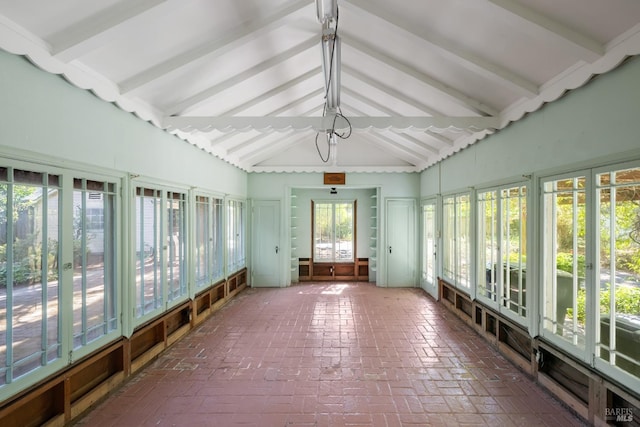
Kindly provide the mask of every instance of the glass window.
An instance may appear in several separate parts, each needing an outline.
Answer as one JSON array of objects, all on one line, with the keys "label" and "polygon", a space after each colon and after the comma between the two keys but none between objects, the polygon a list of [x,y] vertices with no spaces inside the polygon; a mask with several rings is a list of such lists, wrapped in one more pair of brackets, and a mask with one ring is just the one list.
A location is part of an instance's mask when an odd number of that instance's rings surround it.
[{"label": "glass window", "polygon": [[568,343],[581,349],[585,349],[585,318],[578,308],[580,301],[584,301],[586,297],[585,281],[586,227],[586,176],[579,176],[570,178],[544,182],[543,190],[543,275],[543,328]]},{"label": "glass window", "polygon": [[61,218],[59,211],[62,195],[59,176],[10,168],[0,168],[0,314],[0,386],[12,383],[16,379],[39,368],[50,364],[61,357],[60,285],[60,256]]},{"label": "glass window", "polygon": [[[597,270],[595,275],[598,279],[596,296],[597,300],[596,347],[596,356],[609,365],[617,367],[635,376],[640,378],[640,168],[596,174],[597,200],[599,204],[596,223],[599,228],[597,243],[597,254],[599,261],[596,265]],[[585,301],[578,306],[578,317],[584,317]]]},{"label": "glass window", "polygon": [[116,304],[115,255],[115,188],[114,184],[83,179],[74,179],[73,208],[73,262],[74,266],[73,285],[73,326],[74,348],[84,346],[117,328]]},{"label": "glass window", "polygon": [[186,194],[173,192],[168,192],[166,199],[166,216],[167,220],[166,239],[167,244],[166,251],[166,272],[168,292],[168,300],[173,301],[187,294],[186,271]]},{"label": "glass window", "polygon": [[526,187],[522,186],[508,188],[478,193],[478,199],[477,229],[478,240],[477,259],[478,295],[494,302],[499,302],[500,309],[504,308],[521,317],[526,317]]},{"label": "glass window", "polygon": [[423,282],[431,286],[436,284],[436,270],[435,257],[437,240],[436,231],[436,207],[435,203],[428,203],[423,205]]},{"label": "glass window", "polygon": [[520,186],[501,190],[500,195],[501,213],[500,217],[501,243],[499,248],[503,274],[500,282],[501,296],[500,294],[501,305],[521,317],[526,317],[526,218],[527,214],[526,205],[526,187]]},{"label": "glass window", "polygon": [[350,262],[354,260],[354,202],[314,202],[314,261],[321,262]]},{"label": "glass window", "polygon": [[161,190],[138,187],[136,193],[136,316],[141,317],[162,307],[166,297],[167,302],[174,301],[187,294],[186,269],[186,194],[177,192],[166,192]]},{"label": "glass window", "polygon": [[445,197],[443,201],[443,272],[445,277],[454,285],[459,288],[469,290],[470,286],[470,267],[471,257],[470,224],[470,198],[469,194],[462,194],[458,195]]},{"label": "glass window", "polygon": [[227,273],[232,274],[240,270],[246,266],[245,241],[245,202],[234,200],[229,200],[227,206],[227,246]]},{"label": "glass window", "polygon": [[478,283],[477,292],[478,296],[484,297],[494,302],[498,302],[498,276],[502,272],[497,268],[500,257],[499,255],[498,196],[498,191],[495,190],[491,191],[478,193],[478,202],[477,217],[478,224],[477,229],[478,241],[477,262],[478,270],[477,279]]},{"label": "glass window", "polygon": [[223,246],[222,229],[222,200],[216,198],[205,196],[197,196],[196,201],[196,231],[195,254],[195,282],[197,287],[203,287],[211,284],[223,277],[223,264],[222,259],[223,255],[222,244]]},{"label": "glass window", "polygon": [[162,207],[161,191],[138,187],[136,193],[136,317],[140,317],[161,307],[163,303],[163,297],[161,277],[161,261],[160,257],[162,253],[161,223]]}]

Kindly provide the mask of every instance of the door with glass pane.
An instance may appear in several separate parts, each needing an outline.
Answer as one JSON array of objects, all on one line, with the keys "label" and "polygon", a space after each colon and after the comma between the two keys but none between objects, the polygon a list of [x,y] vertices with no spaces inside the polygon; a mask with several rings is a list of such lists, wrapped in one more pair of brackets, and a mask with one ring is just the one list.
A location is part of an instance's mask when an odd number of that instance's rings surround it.
[{"label": "door with glass pane", "polygon": [[422,210],[422,276],[421,285],[430,294],[437,298],[436,266],[437,252],[437,237],[436,200],[429,200],[423,203]]}]

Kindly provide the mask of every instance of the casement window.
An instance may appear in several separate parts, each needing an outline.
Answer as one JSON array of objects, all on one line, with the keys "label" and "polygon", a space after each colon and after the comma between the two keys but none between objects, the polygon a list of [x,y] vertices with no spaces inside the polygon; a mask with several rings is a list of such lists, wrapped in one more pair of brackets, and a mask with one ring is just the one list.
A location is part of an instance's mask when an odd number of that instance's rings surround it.
[{"label": "casement window", "polygon": [[186,274],[186,197],[185,193],[138,187],[136,191],[135,213],[136,259],[136,288],[135,292],[136,310],[136,317],[140,318],[164,307],[164,303],[177,300],[187,295]]},{"label": "casement window", "polygon": [[586,277],[585,264],[586,255],[587,209],[586,198],[587,177],[583,174],[543,182],[543,205],[542,224],[543,240],[542,244],[543,256],[542,274],[543,282],[543,328],[547,335],[552,335],[579,349],[585,350],[586,329],[585,318],[578,313],[579,297],[586,295],[585,281]]},{"label": "casement window", "polygon": [[21,388],[45,376],[100,347],[120,333],[117,285],[116,240],[116,183],[73,177],[73,172],[58,173],[36,172],[24,168],[0,167],[0,394],[3,387],[14,385]]},{"label": "casement window", "polygon": [[544,336],[567,348],[598,369],[632,388],[640,387],[640,280],[640,167],[637,162],[633,164],[610,166],[543,181],[542,219],[543,223],[543,304],[542,332]]},{"label": "casement window", "polygon": [[[595,175],[596,196],[593,201],[598,204],[598,208],[594,210],[597,232],[595,253],[598,259],[594,265],[597,290],[594,294],[596,301],[595,352],[597,365],[601,365],[610,369],[615,367],[640,379],[640,167],[602,172]],[[584,307],[579,303],[577,317],[583,316]],[[578,298],[580,302],[585,296],[579,294]]]},{"label": "casement window", "polygon": [[508,311],[522,318],[526,318],[526,297],[527,293],[526,278],[526,234],[527,227],[526,186],[512,186],[492,190],[479,192],[477,196],[477,296],[503,312]]},{"label": "casement window", "polygon": [[354,219],[355,204],[353,201],[347,202],[318,202],[314,201],[313,205],[314,218],[313,216],[314,258],[314,262],[354,262],[354,232],[355,228]]},{"label": "casement window", "polygon": [[195,283],[198,288],[205,287],[224,277],[223,252],[223,213],[222,211],[223,203],[222,199],[208,196],[197,196],[195,206],[196,210],[195,215],[196,219],[195,256]]},{"label": "casement window", "polygon": [[62,357],[61,287],[59,281],[61,274],[61,216],[59,208],[62,204],[61,176],[10,168],[0,167],[0,314],[0,388],[33,371],[51,364]]},{"label": "casement window", "polygon": [[435,286],[437,277],[436,268],[436,248],[437,242],[436,219],[436,205],[434,201],[423,204],[422,220],[423,222],[422,233],[423,231],[422,248],[422,256],[423,260],[422,265],[422,279],[423,283],[429,286]]},{"label": "casement window", "polygon": [[443,197],[443,269],[444,277],[451,283],[458,288],[468,291],[470,290],[471,237],[470,232],[470,195],[468,193]]},{"label": "casement window", "polygon": [[237,200],[227,200],[227,275],[232,274],[240,270],[246,266],[246,253],[245,249],[246,229],[246,212],[245,202]]},{"label": "casement window", "polygon": [[115,253],[116,249],[115,232],[115,187],[113,183],[74,178],[73,207],[73,263],[74,273],[73,278],[74,348],[84,346],[116,329],[117,325],[116,296],[116,270]]}]

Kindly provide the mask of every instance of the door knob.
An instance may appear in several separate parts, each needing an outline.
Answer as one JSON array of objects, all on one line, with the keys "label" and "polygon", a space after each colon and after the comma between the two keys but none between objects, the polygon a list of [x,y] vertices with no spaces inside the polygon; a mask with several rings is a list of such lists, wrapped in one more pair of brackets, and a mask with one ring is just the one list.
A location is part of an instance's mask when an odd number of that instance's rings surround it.
[{"label": "door knob", "polygon": [[392,248],[393,247],[389,246],[389,251],[390,255],[392,252]]},{"label": "door knob", "polygon": [[277,255],[279,251],[279,247],[277,245],[275,248],[275,252]]}]

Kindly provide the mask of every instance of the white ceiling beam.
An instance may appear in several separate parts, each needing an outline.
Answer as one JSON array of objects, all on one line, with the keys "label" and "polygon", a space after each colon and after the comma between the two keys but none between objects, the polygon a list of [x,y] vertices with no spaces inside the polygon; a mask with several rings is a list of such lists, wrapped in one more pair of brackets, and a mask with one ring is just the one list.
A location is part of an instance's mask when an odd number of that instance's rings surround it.
[{"label": "white ceiling beam", "polygon": [[413,136],[406,133],[407,132],[402,132],[394,130],[390,130],[390,132],[406,140],[411,142],[422,149],[428,151],[430,155],[434,154],[439,155],[439,150],[425,142]]},{"label": "white ceiling beam", "polygon": [[254,166],[270,158],[274,155],[287,149],[297,144],[308,140],[310,134],[306,134],[296,138],[291,138],[283,139],[261,150],[256,150],[255,152],[249,153],[239,158],[239,163],[246,167]]},{"label": "white ceiling beam", "polygon": [[114,37],[123,24],[169,0],[128,0],[120,2],[105,10],[80,22],[52,35],[48,40],[52,47],[51,55],[64,62],[69,62],[86,54],[101,46]]},{"label": "white ceiling beam", "polygon": [[361,71],[343,64],[342,67],[343,72],[350,75],[358,80],[383,92],[384,92],[392,97],[397,99],[408,105],[410,105],[419,110],[433,116],[439,116],[443,115],[442,112],[436,110],[424,104],[413,99],[393,88],[366,75]]},{"label": "white ceiling beam", "polygon": [[420,39],[429,45],[431,49],[455,63],[490,80],[509,87],[517,93],[528,98],[536,97],[539,93],[539,86],[520,75],[501,66],[491,62],[461,48],[449,41],[432,33],[428,33],[424,27],[418,29],[410,23],[396,16],[391,15],[380,7],[364,0],[343,0],[342,5],[356,14],[369,14],[392,25],[396,31],[409,34]]},{"label": "white ceiling beam", "polygon": [[321,67],[317,67],[281,85],[261,94],[256,94],[251,100],[244,103],[224,112],[223,115],[236,115],[262,102],[287,90],[303,82],[312,78],[319,78],[321,71]]},{"label": "white ceiling beam", "polygon": [[[237,153],[248,149],[253,145],[265,140],[270,136],[274,136],[274,132],[270,134],[260,134],[235,145],[227,149],[226,153],[230,156],[234,155],[238,155]],[[292,131],[281,133],[277,133],[275,137],[284,139],[290,137],[294,132]],[[253,151],[258,151],[257,149]]]},{"label": "white ceiling beam", "polygon": [[[270,112],[265,115],[267,116],[276,116],[281,114],[307,101],[324,93],[324,89],[320,88],[284,106]],[[210,145],[216,145],[220,144],[231,138],[242,132],[237,131],[233,131],[211,141]],[[313,111],[317,110],[318,108],[322,108],[322,106],[318,107],[314,107]],[[300,114],[304,116],[308,114]]]},{"label": "white ceiling beam", "polygon": [[236,30],[228,32],[226,37],[208,43],[180,54],[135,75],[125,80],[120,83],[122,93],[129,93],[166,75],[205,57],[219,56],[235,49],[250,41],[262,36],[266,33],[295,19],[292,14],[311,5],[310,0],[296,0],[276,9],[274,13],[263,19],[246,23],[245,25],[238,25]]},{"label": "white ceiling beam", "polygon": [[[400,138],[404,142],[399,142],[400,144],[409,147],[407,148],[413,147],[421,152],[424,157],[427,157],[433,154],[437,154],[438,150],[430,146],[426,143],[415,138],[409,135],[404,132],[398,131],[392,131],[396,137]],[[353,108],[348,108],[353,111],[354,116],[364,116],[363,112],[360,111]]]},{"label": "white ceiling beam", "polygon": [[375,49],[370,45],[350,35],[346,36],[342,31],[342,42],[366,55],[371,57],[386,65],[391,67],[444,94],[450,98],[457,104],[468,110],[468,112],[472,114],[497,116],[500,113],[495,109],[474,99],[434,78],[427,75],[406,64],[388,56]]},{"label": "white ceiling beam", "polygon": [[[195,131],[208,132],[215,129],[224,132],[233,130],[266,132],[277,131],[287,131],[291,129],[297,131],[304,131],[312,129],[316,131],[322,131],[333,128],[333,116],[319,117],[268,117],[262,116],[256,117],[226,116],[210,117],[176,116],[164,118],[162,127],[170,131],[191,132]],[[500,120],[493,117],[404,117],[396,116],[394,117],[350,117],[349,120],[354,131],[368,131],[372,129],[422,130],[433,129],[445,130],[449,129],[460,130],[469,129],[473,131],[499,128]],[[344,120],[337,119],[335,130],[347,130],[347,125]]]},{"label": "white ceiling beam", "polygon": [[[353,91],[347,88],[343,88],[342,93],[348,96],[350,96],[382,112],[391,116],[396,116],[399,114],[397,112],[364,96],[360,92]],[[430,138],[435,139],[444,144],[449,146],[453,146],[453,141],[439,134],[433,132],[429,130],[425,130],[425,135]],[[424,144],[431,146],[431,145],[424,141]],[[434,146],[433,150],[437,150]]]},{"label": "white ceiling beam", "polygon": [[312,37],[303,42],[248,69],[235,75],[228,79],[207,89],[189,97],[182,101],[169,107],[166,111],[168,115],[176,115],[183,114],[191,108],[223,91],[228,89],[269,69],[315,46],[319,45],[319,37]]},{"label": "white ceiling beam", "polygon": [[[545,15],[523,5],[514,0],[488,0],[493,4],[507,11],[521,19],[525,23],[546,32],[554,37],[556,41],[564,42],[572,47],[578,57],[588,62],[592,62],[604,55],[605,51],[604,46],[593,39]],[[538,34],[540,37],[540,30]]]},{"label": "white ceiling beam", "polygon": [[426,159],[408,148],[386,137],[376,133],[367,134],[367,140],[385,151],[389,152],[390,154],[415,166],[426,163]]}]

